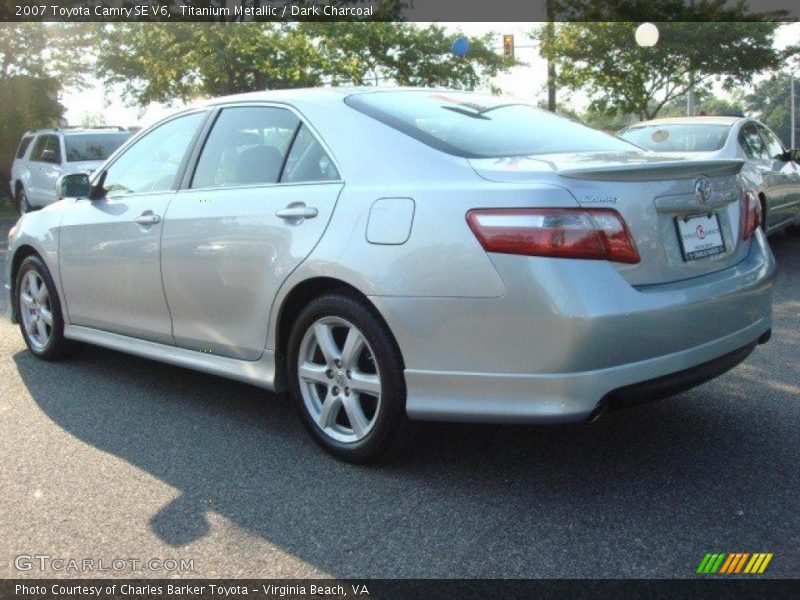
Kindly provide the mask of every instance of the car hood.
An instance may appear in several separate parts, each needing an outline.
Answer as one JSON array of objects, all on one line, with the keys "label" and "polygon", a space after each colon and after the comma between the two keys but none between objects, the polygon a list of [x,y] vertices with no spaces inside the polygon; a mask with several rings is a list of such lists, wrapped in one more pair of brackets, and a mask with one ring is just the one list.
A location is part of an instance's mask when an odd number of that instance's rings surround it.
[{"label": "car hood", "polygon": [[92,173],[103,164],[104,160],[97,160],[93,161],[86,161],[66,162],[62,173]]}]

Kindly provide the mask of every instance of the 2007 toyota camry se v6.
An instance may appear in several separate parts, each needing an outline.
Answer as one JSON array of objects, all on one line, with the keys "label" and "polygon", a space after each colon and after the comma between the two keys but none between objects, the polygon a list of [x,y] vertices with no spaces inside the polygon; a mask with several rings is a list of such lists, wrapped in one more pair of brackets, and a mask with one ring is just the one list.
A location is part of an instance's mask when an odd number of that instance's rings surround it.
[{"label": "2007 toyota camry se v6", "polygon": [[499,97],[433,90],[322,89],[257,93],[212,100],[162,120],[125,144],[90,177],[69,174],[60,181],[62,200],[21,218],[10,234],[7,279],[13,315],[32,354],[47,360],[63,356],[69,340],[78,340],[291,393],[304,424],[318,444],[346,460],[367,460],[386,450],[404,419],[493,422],[566,422],[592,418],[605,407],[673,393],[708,380],[736,365],[770,335],[774,260],[761,230],[758,198],[736,182],[743,161],[730,159],[688,160],[648,152],[626,142],[530,106]]}]

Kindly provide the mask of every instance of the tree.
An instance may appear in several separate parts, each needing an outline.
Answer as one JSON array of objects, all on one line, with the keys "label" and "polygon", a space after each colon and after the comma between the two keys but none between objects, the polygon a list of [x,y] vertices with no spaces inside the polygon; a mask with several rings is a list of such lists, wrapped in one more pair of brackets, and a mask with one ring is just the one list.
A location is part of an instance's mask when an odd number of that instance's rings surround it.
[{"label": "tree", "polygon": [[299,26],[300,31],[312,38],[326,60],[324,74],[333,84],[373,85],[388,81],[401,85],[414,86],[427,86],[472,89],[484,83],[501,71],[506,70],[519,62],[494,51],[493,46],[494,33],[471,37],[467,57],[458,57],[449,50],[454,36],[435,24],[424,27],[406,23],[369,23],[337,22],[333,23],[304,23]]},{"label": "tree", "polygon": [[69,83],[74,85],[80,83],[80,52],[70,52],[70,45],[63,26],[37,23],[4,23],[0,31],[0,177],[5,188],[16,147],[22,135],[26,130],[39,127],[56,125],[64,110],[57,99],[63,85]]},{"label": "tree", "polygon": [[720,79],[727,90],[750,82],[756,73],[777,67],[782,57],[773,47],[773,36],[779,23],[753,21],[749,22],[667,22],[658,24],[661,36],[655,47],[641,48],[634,41],[635,23],[627,22],[560,23],[556,26],[554,39],[548,48],[559,61],[558,82],[572,90],[583,89],[589,94],[592,109],[604,113],[633,114],[643,120],[655,117],[666,104],[685,95],[691,86],[700,91],[708,90],[713,79]]},{"label": "tree", "polygon": [[[790,73],[780,72],[772,75],[755,86],[754,91],[744,97],[744,101],[749,112],[753,112],[756,117],[775,131],[787,147],[790,143],[791,137],[790,108]],[[800,141],[800,127],[796,128],[795,139]],[[796,94],[800,95],[797,88],[800,88],[800,82],[795,81]],[[800,110],[800,106],[796,106],[796,110]]]},{"label": "tree", "polygon": [[104,24],[96,26],[94,47],[97,53],[96,72],[108,82],[121,84],[132,102],[144,105],[152,101],[188,100],[198,96],[214,96],[266,89],[317,86],[324,83],[366,85],[387,81],[405,85],[422,85],[473,88],[516,62],[493,51],[490,36],[474,37],[467,57],[456,57],[448,50],[453,39],[443,28],[433,25],[423,28],[403,23],[312,22],[292,24],[218,22],[198,24],[192,23]]}]

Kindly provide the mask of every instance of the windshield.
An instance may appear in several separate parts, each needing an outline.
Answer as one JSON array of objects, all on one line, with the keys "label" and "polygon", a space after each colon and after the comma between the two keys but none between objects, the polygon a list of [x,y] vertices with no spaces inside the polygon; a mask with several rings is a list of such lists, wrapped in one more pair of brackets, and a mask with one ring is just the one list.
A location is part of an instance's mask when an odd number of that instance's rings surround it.
[{"label": "windshield", "polygon": [[347,97],[345,101],[348,105],[436,149],[455,155],[470,158],[485,158],[571,152],[608,151],[629,152],[638,149],[614,137],[543,110],[506,98],[459,92],[409,91],[358,94]]},{"label": "windshield", "polygon": [[723,124],[663,124],[657,125],[634,126],[619,133],[619,137],[649,150],[668,152],[709,152],[721,149],[726,141],[731,126]]},{"label": "windshield", "polygon": [[65,136],[66,159],[68,162],[91,161],[105,160],[120,146],[130,137],[131,132],[113,133],[73,134]]}]

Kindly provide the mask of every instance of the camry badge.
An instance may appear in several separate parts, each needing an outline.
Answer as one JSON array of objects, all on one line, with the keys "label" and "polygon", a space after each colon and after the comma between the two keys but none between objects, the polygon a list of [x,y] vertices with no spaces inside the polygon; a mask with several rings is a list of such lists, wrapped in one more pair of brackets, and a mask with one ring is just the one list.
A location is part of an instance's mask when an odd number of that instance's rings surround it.
[{"label": "camry badge", "polygon": [[695,200],[700,204],[707,204],[710,202],[712,194],[710,178],[704,176],[696,180],[694,187],[694,192]]}]

